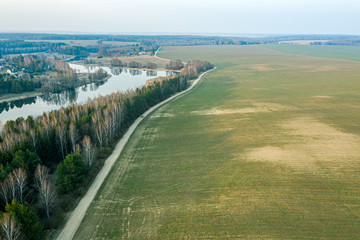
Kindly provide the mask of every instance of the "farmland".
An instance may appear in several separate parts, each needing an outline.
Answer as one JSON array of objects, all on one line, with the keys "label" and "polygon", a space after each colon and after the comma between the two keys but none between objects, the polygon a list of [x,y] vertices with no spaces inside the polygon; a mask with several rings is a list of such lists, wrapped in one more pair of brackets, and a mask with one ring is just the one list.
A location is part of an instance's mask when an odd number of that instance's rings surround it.
[{"label": "farmland", "polygon": [[264,47],[275,50],[281,52],[292,54],[296,54],[308,56],[326,58],[339,59],[355,61],[360,61],[360,47],[356,46],[320,46],[314,45],[310,46],[298,45],[287,45],[289,44],[275,45],[269,44],[267,45],[263,45]]},{"label": "farmland", "polygon": [[198,59],[210,61],[216,65],[217,69],[201,81],[193,91],[153,112],[139,126],[125,148],[90,207],[74,239],[232,239],[236,238],[263,239],[360,239],[360,194],[359,190],[360,174],[360,63],[342,59],[355,60],[353,52],[329,47],[317,46],[317,50],[308,50],[309,46],[289,46],[287,50],[261,46],[221,46],[163,47],[158,57],[183,60]]}]

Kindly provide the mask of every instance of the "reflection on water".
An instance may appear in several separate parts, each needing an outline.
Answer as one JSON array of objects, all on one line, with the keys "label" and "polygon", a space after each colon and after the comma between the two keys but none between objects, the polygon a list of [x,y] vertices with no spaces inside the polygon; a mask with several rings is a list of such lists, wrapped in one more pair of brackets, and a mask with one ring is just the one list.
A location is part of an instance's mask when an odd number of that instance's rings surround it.
[{"label": "reflection on water", "polygon": [[129,71],[132,76],[141,75],[142,74],[142,70],[132,69],[129,70]]},{"label": "reflection on water", "polygon": [[36,102],[36,97],[32,97],[28,98],[19,100],[14,100],[10,102],[4,102],[0,103],[0,114],[4,111],[8,111],[15,108],[21,108],[23,105],[28,104],[32,104]]},{"label": "reflection on water", "polygon": [[78,92],[77,89],[68,89],[70,90],[63,91],[60,93],[50,93],[40,97],[41,99],[42,100],[50,104],[57,105],[65,105],[70,102],[75,102],[78,96]]},{"label": "reflection on water", "polygon": [[65,90],[58,93],[50,93],[37,97],[33,97],[19,100],[15,100],[10,102],[6,102],[0,103],[0,117],[3,111],[8,111],[15,108],[21,108],[25,105],[29,105],[37,103],[37,98],[43,102],[53,105],[64,106],[70,103],[76,102],[79,96],[79,92],[83,92],[90,91],[92,92],[97,90],[100,86],[104,85],[107,81],[105,81],[100,81],[95,83],[84,85],[78,88]]},{"label": "reflection on water", "polygon": [[120,75],[122,73],[123,69],[121,68],[111,68],[111,73],[114,75]]},{"label": "reflection on water", "polygon": [[148,76],[155,77],[157,76],[157,72],[155,71],[146,71],[146,75]]},{"label": "reflection on water", "polygon": [[[88,98],[92,99],[100,95],[106,95],[120,90],[122,91],[138,87],[144,84],[149,79],[158,76],[167,76],[177,74],[172,72],[158,71],[148,71],[133,69],[112,68],[102,67],[107,73],[111,74],[111,76],[108,80],[96,82],[94,83],[63,91],[59,93],[51,93],[41,96],[7,102],[0,103],[0,122],[4,123],[8,120],[14,120],[19,117],[25,118],[30,115],[35,116],[42,115],[42,113],[61,108],[75,102],[80,104],[86,102]],[[80,65],[70,64],[72,68],[81,73],[94,72],[101,67],[92,67],[88,68]]]}]

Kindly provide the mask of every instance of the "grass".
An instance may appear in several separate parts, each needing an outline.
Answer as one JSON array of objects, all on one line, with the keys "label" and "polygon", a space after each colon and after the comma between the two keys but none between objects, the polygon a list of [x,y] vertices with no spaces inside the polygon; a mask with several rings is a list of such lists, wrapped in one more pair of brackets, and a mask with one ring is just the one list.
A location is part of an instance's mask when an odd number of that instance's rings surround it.
[{"label": "grass", "polygon": [[17,94],[13,93],[5,94],[1,94],[0,97],[0,103],[8,101],[11,101],[15,100],[28,98],[37,96],[42,95],[42,92],[39,90],[34,90],[36,91],[25,92]]},{"label": "grass", "polygon": [[340,59],[356,61],[360,61],[360,46],[339,46],[319,45],[321,46],[315,45],[291,45],[287,44],[275,45],[267,44],[269,45],[263,45],[264,47],[278,51],[291,54],[297,54],[301,55],[317,57],[326,58]]},{"label": "grass", "polygon": [[205,59],[215,63],[218,69],[203,79],[193,91],[179,99],[164,106],[146,118],[134,134],[91,205],[74,239],[302,239],[360,239],[360,203],[359,183],[360,179],[360,108],[359,104],[360,98],[360,63],[331,59],[322,59],[281,53],[258,46],[198,46],[194,47],[163,47],[159,57],[184,60],[195,59]]}]

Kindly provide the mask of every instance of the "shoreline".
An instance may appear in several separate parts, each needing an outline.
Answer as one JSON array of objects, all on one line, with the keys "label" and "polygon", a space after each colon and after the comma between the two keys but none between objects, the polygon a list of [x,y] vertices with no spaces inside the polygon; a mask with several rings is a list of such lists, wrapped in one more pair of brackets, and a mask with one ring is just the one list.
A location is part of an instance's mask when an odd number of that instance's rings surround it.
[{"label": "shoreline", "polygon": [[[50,93],[58,93],[56,92],[51,92],[45,93],[34,91],[31,92],[24,92],[27,93],[27,94],[19,96],[2,99],[0,99],[0,104],[8,102],[10,103],[10,102],[19,100],[23,100],[35,97],[42,96],[43,96]],[[74,88],[76,88],[84,86],[88,84],[92,84],[93,83],[105,81],[111,78],[112,75],[108,75],[106,78],[99,80],[98,80],[84,84],[80,84],[75,86]],[[68,88],[68,89],[61,90],[60,92],[65,91],[70,89],[72,88]],[[31,95],[32,94],[34,95]]]},{"label": "shoreline", "polygon": [[144,68],[139,68],[121,67],[113,67],[109,65],[104,65],[100,66],[99,64],[87,64],[80,62],[71,62],[74,64],[83,65],[81,66],[88,67],[97,67],[102,68],[100,67],[114,68],[118,68],[132,70],[136,70],[153,71],[159,71],[172,72],[176,72],[180,73],[182,71],[180,70],[173,70],[161,68],[152,69]]},{"label": "shoreline", "polygon": [[[26,92],[29,93],[28,95],[17,96],[3,99],[0,100],[0,104],[2,103],[15,101],[18,100],[22,100],[30,98],[44,95],[44,94],[40,92],[33,91],[31,92]],[[30,95],[32,94],[33,92],[33,95]]]}]

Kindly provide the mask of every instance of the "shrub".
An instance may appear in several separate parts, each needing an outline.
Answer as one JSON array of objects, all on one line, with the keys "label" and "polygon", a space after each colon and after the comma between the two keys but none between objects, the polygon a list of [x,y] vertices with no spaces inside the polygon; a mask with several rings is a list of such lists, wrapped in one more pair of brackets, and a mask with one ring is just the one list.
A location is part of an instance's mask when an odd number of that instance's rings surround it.
[{"label": "shrub", "polygon": [[63,162],[58,165],[56,173],[57,174],[56,187],[58,192],[61,193],[68,193],[72,191],[83,181],[86,171],[86,167],[81,155],[79,152],[75,152],[77,153],[72,153],[66,156],[66,157]]}]

